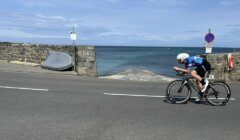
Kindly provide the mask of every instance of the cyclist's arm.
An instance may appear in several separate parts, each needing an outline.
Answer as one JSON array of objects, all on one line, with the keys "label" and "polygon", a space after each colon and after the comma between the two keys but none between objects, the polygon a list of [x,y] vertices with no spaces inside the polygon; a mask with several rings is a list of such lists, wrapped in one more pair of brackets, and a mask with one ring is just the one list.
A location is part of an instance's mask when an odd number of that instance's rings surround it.
[{"label": "cyclist's arm", "polygon": [[176,71],[180,71],[186,73],[190,73],[190,70],[187,68],[183,69],[178,67],[174,67],[172,68]]}]

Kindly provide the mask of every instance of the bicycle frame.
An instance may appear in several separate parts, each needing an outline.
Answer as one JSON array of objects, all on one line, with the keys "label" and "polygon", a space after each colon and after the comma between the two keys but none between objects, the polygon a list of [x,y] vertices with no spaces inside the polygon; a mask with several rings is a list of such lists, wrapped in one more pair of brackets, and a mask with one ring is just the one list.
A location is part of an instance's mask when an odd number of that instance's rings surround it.
[{"label": "bicycle frame", "polygon": [[[178,74],[176,75],[183,77],[179,80],[183,80],[183,84],[182,85],[178,91],[180,93],[181,92],[184,85],[187,84],[191,87],[197,92],[199,92],[199,90],[197,86],[196,86],[192,80],[193,79],[195,79],[188,74],[182,72],[182,73],[177,72]],[[213,67],[212,69],[206,72],[204,78],[206,78],[211,72],[211,70],[215,70],[214,69]],[[210,86],[211,90],[212,88],[215,93],[216,91],[212,85],[210,84],[212,83],[209,83],[209,88]]]},{"label": "bicycle frame", "polygon": [[185,76],[180,80],[184,81],[182,82],[182,86],[179,88],[178,92],[179,94],[182,90],[185,84],[187,84],[191,87],[197,92],[199,92],[199,90],[197,86],[196,86],[192,80],[193,79],[195,79],[193,77]]}]

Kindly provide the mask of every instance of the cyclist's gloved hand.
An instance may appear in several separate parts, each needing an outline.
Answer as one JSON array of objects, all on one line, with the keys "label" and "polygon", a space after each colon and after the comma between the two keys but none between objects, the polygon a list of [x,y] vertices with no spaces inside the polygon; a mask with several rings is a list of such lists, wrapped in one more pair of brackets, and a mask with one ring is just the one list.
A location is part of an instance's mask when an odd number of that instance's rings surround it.
[{"label": "cyclist's gloved hand", "polygon": [[177,67],[173,67],[174,70],[178,72],[180,69]]}]

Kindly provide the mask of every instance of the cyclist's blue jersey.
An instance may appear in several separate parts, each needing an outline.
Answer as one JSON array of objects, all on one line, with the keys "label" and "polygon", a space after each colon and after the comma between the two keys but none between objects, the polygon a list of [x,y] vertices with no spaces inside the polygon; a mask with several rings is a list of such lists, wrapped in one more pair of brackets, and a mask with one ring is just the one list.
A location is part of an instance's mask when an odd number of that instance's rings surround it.
[{"label": "cyclist's blue jersey", "polygon": [[203,58],[195,56],[191,56],[186,59],[187,60],[185,66],[185,68],[194,67],[202,67]]}]

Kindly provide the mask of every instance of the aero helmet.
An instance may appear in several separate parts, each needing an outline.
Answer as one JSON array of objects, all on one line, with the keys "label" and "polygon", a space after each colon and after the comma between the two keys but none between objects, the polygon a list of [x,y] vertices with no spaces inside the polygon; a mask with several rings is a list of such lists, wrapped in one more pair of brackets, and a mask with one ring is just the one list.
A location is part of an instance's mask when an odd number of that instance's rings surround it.
[{"label": "aero helmet", "polygon": [[177,58],[176,58],[179,63],[182,63],[185,59],[189,57],[189,54],[185,53],[181,53],[177,55]]}]

